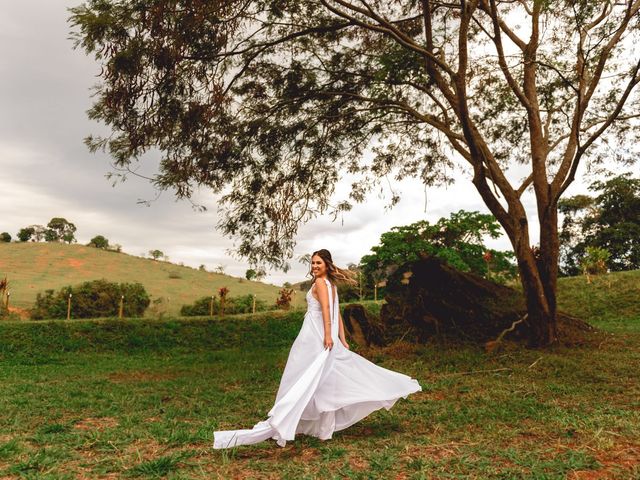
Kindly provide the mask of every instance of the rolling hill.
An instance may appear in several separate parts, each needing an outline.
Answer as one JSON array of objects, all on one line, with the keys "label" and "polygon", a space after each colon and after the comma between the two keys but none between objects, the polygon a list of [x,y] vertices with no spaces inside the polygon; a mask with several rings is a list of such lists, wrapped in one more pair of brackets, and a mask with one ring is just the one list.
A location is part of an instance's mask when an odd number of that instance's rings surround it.
[{"label": "rolling hill", "polygon": [[[181,306],[204,296],[216,295],[219,288],[228,287],[232,296],[253,294],[270,304],[275,303],[280,287],[221,274],[201,271],[190,267],[113,252],[80,245],[71,245],[55,243],[0,243],[0,278],[7,277],[10,283],[11,305],[24,309],[30,308],[34,303],[37,293],[100,278],[118,282],[141,282],[153,300],[163,297],[166,313],[177,315]],[[303,295],[295,295],[293,305],[302,304],[304,300]]]}]

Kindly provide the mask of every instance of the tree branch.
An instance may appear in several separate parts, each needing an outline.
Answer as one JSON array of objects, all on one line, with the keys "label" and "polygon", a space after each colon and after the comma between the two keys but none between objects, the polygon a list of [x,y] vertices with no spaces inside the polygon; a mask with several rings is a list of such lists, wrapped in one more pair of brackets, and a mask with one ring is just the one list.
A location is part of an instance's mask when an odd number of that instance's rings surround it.
[{"label": "tree branch", "polygon": [[379,26],[365,22],[350,14],[330,4],[328,0],[320,0],[325,7],[336,15],[346,19],[366,29],[383,33],[393,38],[403,46],[425,57],[428,57],[450,76],[456,75],[449,66],[427,50],[415,42],[413,39],[402,32],[391,22],[376,14],[373,14],[368,10],[357,7],[343,0],[333,0],[337,3],[350,10],[361,14],[378,22]]}]

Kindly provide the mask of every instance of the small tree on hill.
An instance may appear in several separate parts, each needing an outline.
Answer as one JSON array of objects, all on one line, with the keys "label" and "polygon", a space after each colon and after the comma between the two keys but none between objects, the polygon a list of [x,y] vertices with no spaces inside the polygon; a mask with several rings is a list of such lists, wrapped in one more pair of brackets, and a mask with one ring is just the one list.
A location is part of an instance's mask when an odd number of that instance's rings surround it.
[{"label": "small tree on hill", "polygon": [[264,267],[259,267],[256,271],[255,281],[261,281],[266,275],[266,271]]},{"label": "small tree on hill", "polygon": [[155,250],[151,250],[148,252],[150,257],[154,260],[158,260],[160,258],[164,257],[164,253],[161,251],[157,249],[153,249]]},{"label": "small tree on hill", "polygon": [[108,239],[101,235],[97,235],[90,240],[89,246],[91,246],[100,249],[108,249],[109,247],[109,243]]},{"label": "small tree on hill", "polygon": [[64,218],[58,217],[53,217],[47,225],[47,229],[45,232],[45,237],[46,241],[61,241],[69,244],[76,242],[75,233],[77,229],[75,225]]},{"label": "small tree on hill", "polygon": [[0,242],[4,242],[8,243],[11,242],[12,237],[11,236],[8,232],[3,232],[1,233],[0,234]]},{"label": "small tree on hill", "polygon": [[44,226],[36,224],[37,225],[31,225],[29,228],[33,230],[33,233],[31,239],[33,241],[38,242],[42,241],[46,239],[46,233],[47,229]]},{"label": "small tree on hill", "polygon": [[33,236],[35,232],[34,228],[32,227],[27,227],[20,229],[18,233],[17,234],[17,238],[22,242],[26,242],[30,240]]},{"label": "small tree on hill", "polygon": [[245,278],[250,281],[254,280],[256,277],[256,273],[257,273],[255,269],[248,269],[245,273]]}]

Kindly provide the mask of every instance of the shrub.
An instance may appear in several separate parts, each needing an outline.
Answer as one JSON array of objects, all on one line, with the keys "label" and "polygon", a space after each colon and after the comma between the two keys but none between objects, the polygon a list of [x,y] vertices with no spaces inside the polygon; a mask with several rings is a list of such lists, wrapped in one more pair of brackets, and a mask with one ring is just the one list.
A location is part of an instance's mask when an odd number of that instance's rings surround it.
[{"label": "shrub", "polygon": [[11,236],[8,232],[3,232],[1,233],[0,234],[0,242],[11,242],[12,237]]},{"label": "shrub", "polygon": [[583,270],[583,274],[587,276],[587,280],[590,281],[590,275],[595,275],[602,274],[607,272],[607,263],[610,257],[610,252],[604,248],[598,247],[592,247],[590,246],[586,248],[586,253],[581,261],[581,265]]},{"label": "shrub", "polygon": [[72,294],[71,317],[76,318],[86,318],[113,317],[118,315],[121,296],[124,296],[124,305],[123,314],[127,317],[141,317],[150,303],[150,299],[143,285],[139,283],[113,283],[103,279],[86,282],[76,286],[68,286],[61,288],[57,293],[52,290],[46,290],[44,294],[37,294],[35,305],[31,313],[31,319],[66,318],[69,294]]},{"label": "shrub", "polygon": [[[226,296],[225,301],[225,314],[232,314],[251,313],[253,304],[253,295],[248,294],[243,296],[233,297]],[[211,296],[199,298],[192,305],[183,305],[179,313],[183,316],[206,316],[210,315],[210,308]],[[218,297],[213,296],[213,314],[220,314],[220,301]],[[256,299],[256,312],[267,310],[267,304],[262,300]]]},{"label": "shrub", "polygon": [[276,308],[285,310],[289,310],[294,290],[286,288],[282,288],[279,292],[279,296],[276,300]]}]

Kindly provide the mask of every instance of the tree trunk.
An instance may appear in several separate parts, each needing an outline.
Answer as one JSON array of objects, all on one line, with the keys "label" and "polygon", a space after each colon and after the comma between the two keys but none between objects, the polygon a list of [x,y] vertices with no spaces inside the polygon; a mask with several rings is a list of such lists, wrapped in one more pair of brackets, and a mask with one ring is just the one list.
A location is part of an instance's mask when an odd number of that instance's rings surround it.
[{"label": "tree trunk", "polygon": [[544,214],[541,221],[540,248],[528,246],[528,236],[521,232],[514,243],[514,250],[518,264],[519,272],[527,307],[528,316],[527,321],[530,325],[529,334],[529,346],[534,347],[542,347],[554,343],[557,339],[557,284],[559,245],[557,227],[557,214]]}]

